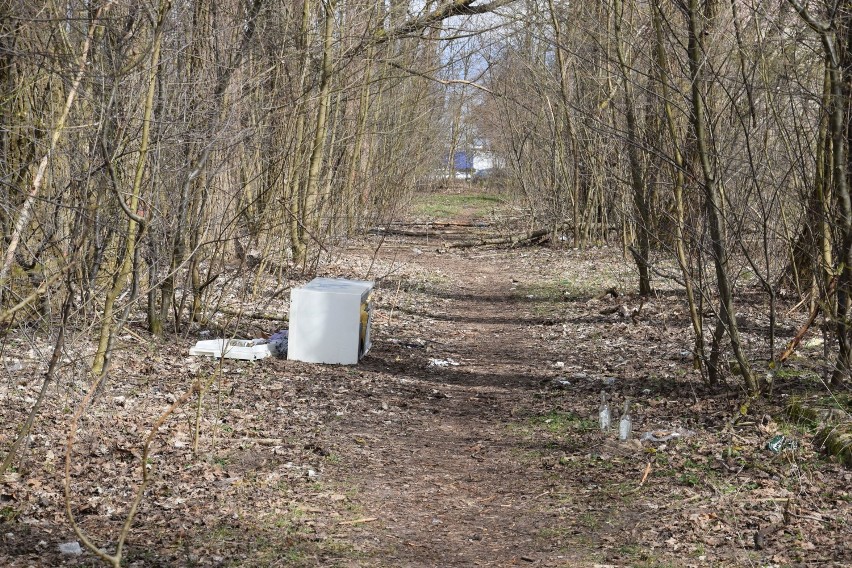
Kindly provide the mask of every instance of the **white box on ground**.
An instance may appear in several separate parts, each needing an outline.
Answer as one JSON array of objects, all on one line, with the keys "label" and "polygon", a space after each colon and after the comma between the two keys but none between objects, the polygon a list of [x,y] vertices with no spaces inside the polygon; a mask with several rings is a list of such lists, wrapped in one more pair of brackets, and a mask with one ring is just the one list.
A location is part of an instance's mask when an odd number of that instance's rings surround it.
[{"label": "white box on ground", "polygon": [[372,312],[370,294],[374,286],[373,282],[341,279],[316,278],[304,286],[292,289],[289,317],[289,332],[288,359],[306,362],[334,364],[355,364],[370,348],[370,327]]},{"label": "white box on ground", "polygon": [[189,355],[200,356],[206,356],[219,358],[223,356],[229,359],[254,360],[262,359],[268,357],[270,353],[266,344],[259,344],[254,340],[228,339],[199,340],[194,347],[190,348]]}]

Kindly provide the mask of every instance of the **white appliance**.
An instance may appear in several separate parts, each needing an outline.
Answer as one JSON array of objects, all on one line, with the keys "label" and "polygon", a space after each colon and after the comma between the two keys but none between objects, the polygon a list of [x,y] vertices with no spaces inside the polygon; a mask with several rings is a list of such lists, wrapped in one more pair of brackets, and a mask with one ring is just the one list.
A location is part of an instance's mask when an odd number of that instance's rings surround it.
[{"label": "white appliance", "polygon": [[370,328],[372,309],[370,298],[374,283],[368,281],[322,278],[316,278],[304,286],[292,289],[289,317],[289,334],[288,359],[314,363],[341,364],[355,364],[370,348]]}]

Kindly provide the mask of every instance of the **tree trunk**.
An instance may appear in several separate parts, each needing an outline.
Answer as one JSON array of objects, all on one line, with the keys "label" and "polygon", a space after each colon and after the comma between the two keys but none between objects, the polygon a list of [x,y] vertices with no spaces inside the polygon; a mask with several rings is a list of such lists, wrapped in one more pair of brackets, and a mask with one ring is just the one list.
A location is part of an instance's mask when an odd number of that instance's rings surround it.
[{"label": "tree trunk", "polygon": [[[850,165],[847,146],[852,140],[852,128],[848,123],[847,108],[850,94],[848,84],[852,77],[852,56],[848,47],[852,41],[852,16],[846,8],[832,15],[833,20],[828,22],[817,21],[799,0],[789,0],[804,21],[819,34],[828,64],[830,92],[829,119],[829,130],[831,137],[834,187],[838,204],[838,211],[835,221],[839,233],[840,247],[839,257],[840,271],[837,282],[836,331],[838,342],[838,355],[831,381],[835,386],[849,377],[852,366],[852,327],[848,321],[852,299],[852,197],[848,178]],[[842,37],[837,37],[838,29],[842,31]]]},{"label": "tree trunk", "polygon": [[693,362],[695,369],[700,369],[702,361],[706,359],[703,331],[703,320],[696,301],[692,277],[687,258],[684,228],[684,212],[685,162],[680,148],[680,144],[669,94],[669,74],[662,33],[662,18],[658,4],[654,3],[652,11],[653,25],[655,33],[655,55],[660,76],[660,85],[665,119],[672,146],[674,161],[673,189],[675,204],[675,243],[676,255],[683,279],[691,321],[695,338],[694,345]]},{"label": "tree trunk", "polygon": [[[689,30],[688,45],[688,54],[691,86],[690,101],[692,109],[692,119],[697,151],[703,177],[704,207],[710,232],[710,241],[719,295],[719,316],[726,329],[734,355],[739,365],[746,388],[753,395],[759,392],[758,386],[740,340],[733,302],[733,293],[728,274],[728,254],[725,231],[725,218],[719,186],[711,156],[707,119],[702,86],[704,79],[704,50],[703,39],[708,27],[700,25],[699,19],[704,17],[699,10],[699,0],[689,0],[688,17]],[[708,12],[712,3],[708,3]]]},{"label": "tree trunk", "polygon": [[[322,44],[322,63],[318,105],[316,113],[315,128],[308,168],[307,182],[305,188],[305,216],[307,228],[314,233],[314,239],[319,228],[319,204],[321,199],[320,190],[320,178],[325,152],[327,134],[326,129],[330,110],[331,94],[332,65],[333,31],[335,3],[330,0],[324,3],[324,20]],[[303,231],[302,236],[302,247],[307,248],[308,243]]]},{"label": "tree trunk", "polygon": [[144,227],[144,219],[138,216],[143,179],[147,161],[156,87],[158,76],[163,24],[167,13],[171,7],[171,0],[161,0],[150,57],[147,91],[144,102],[142,130],[135,172],[131,189],[129,203],[125,204],[120,194],[115,196],[128,217],[124,251],[118,270],[114,277],[112,286],[105,296],[99,341],[92,365],[92,372],[98,378],[107,370],[106,359],[113,333],[115,302],[126,284],[134,264],[139,229]]},{"label": "tree trunk", "polygon": [[624,12],[622,0],[614,0],[613,6],[614,16],[614,38],[624,94],[627,129],[627,141],[631,186],[634,208],[637,215],[636,224],[639,255],[634,255],[639,273],[639,294],[644,296],[651,294],[651,281],[648,261],[650,253],[650,211],[645,176],[642,166],[642,158],[639,146],[640,142],[633,98],[633,87],[629,76],[630,68],[627,62],[622,35],[623,12]]}]

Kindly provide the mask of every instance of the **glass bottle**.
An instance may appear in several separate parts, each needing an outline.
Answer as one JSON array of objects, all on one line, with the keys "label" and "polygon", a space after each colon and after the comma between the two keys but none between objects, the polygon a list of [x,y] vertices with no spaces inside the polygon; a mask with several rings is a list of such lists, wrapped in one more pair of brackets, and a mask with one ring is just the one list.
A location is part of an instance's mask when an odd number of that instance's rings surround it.
[{"label": "glass bottle", "polygon": [[623,413],[619,423],[619,440],[627,440],[630,438],[632,430],[632,421],[629,412],[630,402],[628,398],[624,403]]},{"label": "glass bottle", "polygon": [[606,431],[610,428],[611,422],[611,415],[610,408],[606,400],[606,393],[602,389],[601,394],[601,402],[599,412],[599,423],[601,431]]}]

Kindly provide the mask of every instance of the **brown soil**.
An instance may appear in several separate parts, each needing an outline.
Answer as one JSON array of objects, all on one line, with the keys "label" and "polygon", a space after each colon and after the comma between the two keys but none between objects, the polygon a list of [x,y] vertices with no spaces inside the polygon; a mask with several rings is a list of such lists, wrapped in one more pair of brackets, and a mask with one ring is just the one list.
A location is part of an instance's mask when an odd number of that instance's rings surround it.
[{"label": "brown soil", "polygon": [[[377,279],[373,348],[357,367],[325,366],[269,359],[256,363],[225,361],[219,373],[216,362],[185,356],[196,335],[150,345],[140,328],[123,337],[112,382],[84,419],[72,462],[72,507],[83,529],[107,550],[113,547],[139,476],[140,444],[157,417],[199,377],[210,383],[202,403],[198,453],[192,453],[197,397],[179,408],[160,431],[152,463],[157,469],[127,542],[127,566],[384,566],[388,567],[547,566],[839,566],[852,564],[852,474],[813,449],[808,430],[783,421],[783,395],[818,383],[805,356],[792,364],[785,383],[779,376],[775,399],[756,403],[742,417],[736,376],[726,390],[706,390],[687,355],[690,333],[682,297],[667,289],[645,302],[635,318],[602,313],[615,306],[640,307],[637,298],[603,294],[611,286],[625,293],[634,286],[631,268],[614,249],[579,251],[540,248],[443,251],[440,239],[386,238],[374,259],[376,239],[342,253],[326,275]],[[93,555],[60,555],[57,544],[75,540],[63,513],[62,467],[69,415],[87,386],[69,360],[67,379],[53,388],[20,467],[0,484],[0,565],[9,566],[94,565]],[[4,425],[0,447],[5,449],[39,385],[36,363],[10,376],[0,394]],[[633,400],[634,441],[618,442],[616,428],[602,434],[596,424],[601,389],[610,395],[616,422],[623,399]],[[780,431],[797,440],[799,448],[775,454],[763,448],[766,441]],[[688,435],[678,440],[639,443],[644,431],[677,429]],[[745,335],[755,354],[765,343],[764,330],[755,319]],[[793,334],[797,320],[780,323],[785,335]],[[270,300],[262,308],[285,311]],[[273,332],[273,322],[256,323]]]}]

